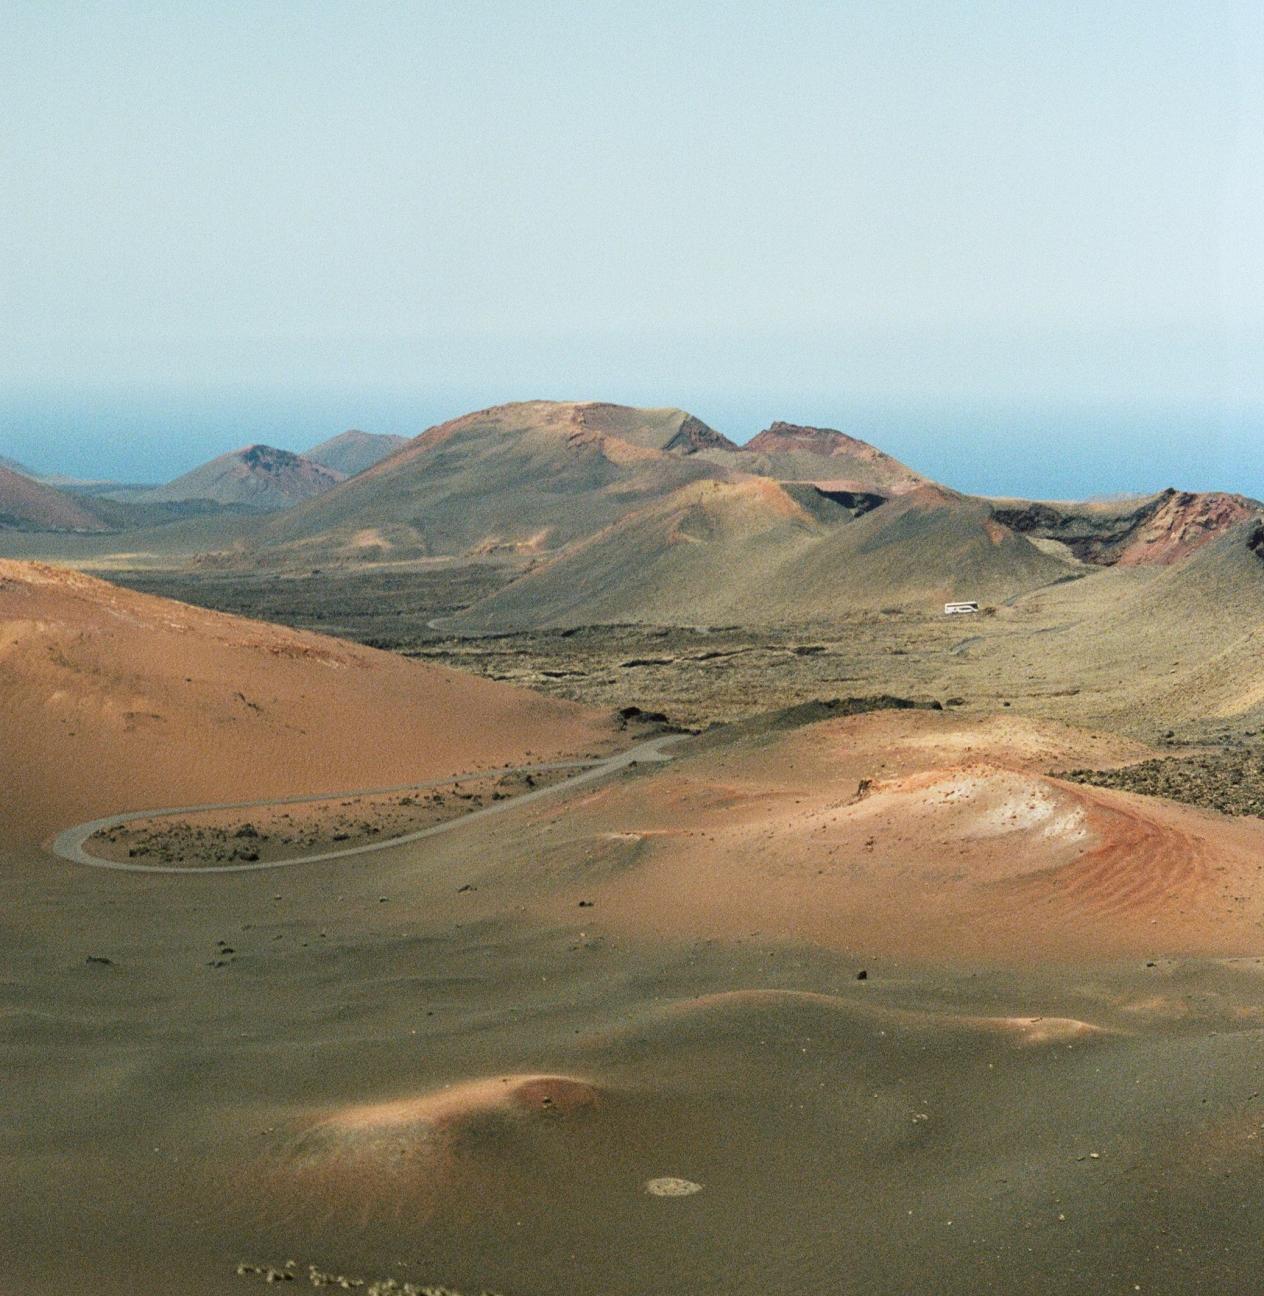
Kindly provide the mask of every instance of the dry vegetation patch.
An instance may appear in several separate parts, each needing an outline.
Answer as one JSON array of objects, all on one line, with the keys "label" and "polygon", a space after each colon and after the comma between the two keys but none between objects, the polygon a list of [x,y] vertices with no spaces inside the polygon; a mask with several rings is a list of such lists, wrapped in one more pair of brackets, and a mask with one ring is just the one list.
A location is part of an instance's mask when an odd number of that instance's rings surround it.
[{"label": "dry vegetation patch", "polygon": [[140,818],[96,833],[86,843],[90,853],[110,860],[157,864],[209,865],[278,860],[332,850],[350,849],[428,829],[530,791],[558,783],[578,772],[574,768],[512,772],[467,778],[384,794],[332,797],[322,800],[163,817]]},{"label": "dry vegetation patch", "polygon": [[1230,815],[1253,815],[1264,818],[1264,747],[1153,759],[1115,769],[1102,770],[1078,769],[1057,772],[1053,776],[1068,781],[1153,796],[1214,810]]}]

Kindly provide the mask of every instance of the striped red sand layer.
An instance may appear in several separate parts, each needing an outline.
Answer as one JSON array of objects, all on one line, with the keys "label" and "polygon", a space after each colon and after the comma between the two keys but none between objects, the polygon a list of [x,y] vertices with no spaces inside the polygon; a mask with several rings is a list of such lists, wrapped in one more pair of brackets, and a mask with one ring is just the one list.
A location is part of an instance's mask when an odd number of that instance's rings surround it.
[{"label": "striped red sand layer", "polygon": [[1264,825],[1138,796],[1061,782],[1046,772],[1067,762],[1105,764],[1145,754],[1140,744],[1056,725],[889,712],[828,722],[736,751],[701,754],[635,790],[610,787],[590,795],[574,830],[599,830],[607,843],[637,841],[638,864],[586,889],[596,924],[675,938],[805,941],[872,957],[1024,960],[1135,957],[1159,952],[1240,955],[1264,951]]}]

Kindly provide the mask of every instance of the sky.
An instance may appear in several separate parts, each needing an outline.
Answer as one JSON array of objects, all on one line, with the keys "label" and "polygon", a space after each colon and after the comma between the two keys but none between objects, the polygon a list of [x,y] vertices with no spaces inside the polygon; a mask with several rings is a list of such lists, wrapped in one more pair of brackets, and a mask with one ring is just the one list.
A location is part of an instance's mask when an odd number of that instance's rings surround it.
[{"label": "sky", "polygon": [[1264,492],[1264,8],[1235,0],[810,3],[422,3],[167,3],[0,0],[0,452],[39,469],[135,480],[166,479],[221,451],[258,439],[300,450],[350,426],[409,434],[474,407],[536,396],[682,406],[740,441],[776,418],[845,428],[961,489],[1062,498],[1170,485]]}]

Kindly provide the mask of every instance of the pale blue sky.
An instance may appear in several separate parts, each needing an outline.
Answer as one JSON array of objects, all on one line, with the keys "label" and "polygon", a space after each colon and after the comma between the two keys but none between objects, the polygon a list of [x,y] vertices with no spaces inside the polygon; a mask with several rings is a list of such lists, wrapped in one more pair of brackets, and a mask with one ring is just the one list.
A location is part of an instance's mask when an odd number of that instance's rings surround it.
[{"label": "pale blue sky", "polygon": [[107,3],[0,3],[0,453],[126,476],[167,474],[251,438],[301,447],[354,423],[407,432],[472,405],[537,395],[683,404],[742,440],[774,416],[839,423],[858,419],[920,467],[957,463],[964,488],[1060,493],[1163,485],[1172,473],[1263,494],[1264,322],[1264,9],[1234,0],[1173,3],[684,3]]}]

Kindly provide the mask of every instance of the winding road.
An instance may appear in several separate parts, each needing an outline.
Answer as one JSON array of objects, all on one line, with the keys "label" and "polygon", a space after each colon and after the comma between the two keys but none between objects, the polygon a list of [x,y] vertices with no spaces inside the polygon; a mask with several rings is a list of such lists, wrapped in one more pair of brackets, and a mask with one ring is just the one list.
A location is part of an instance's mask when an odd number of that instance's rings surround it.
[{"label": "winding road", "polygon": [[[661,749],[688,735],[677,734],[658,736],[604,760],[565,762],[484,771],[431,782],[391,787],[244,802],[197,805],[130,812],[103,817],[63,830],[52,842],[52,853],[70,862],[100,868],[133,872],[177,874],[206,874],[265,870],[343,858],[382,850],[445,833],[521,805],[596,780],[636,764],[672,760]],[[193,867],[113,861],[89,854],[84,848],[87,840],[97,832],[137,820],[216,811],[305,803],[349,797],[380,795],[448,785],[459,780],[500,774],[542,772],[575,768],[585,771],[559,783],[527,792],[422,830],[363,845],[280,860]]]}]

